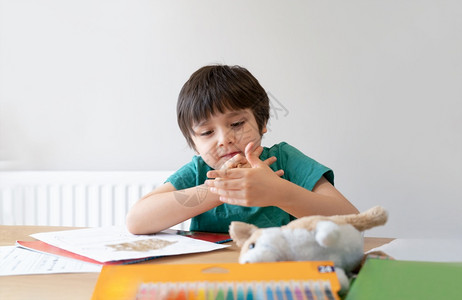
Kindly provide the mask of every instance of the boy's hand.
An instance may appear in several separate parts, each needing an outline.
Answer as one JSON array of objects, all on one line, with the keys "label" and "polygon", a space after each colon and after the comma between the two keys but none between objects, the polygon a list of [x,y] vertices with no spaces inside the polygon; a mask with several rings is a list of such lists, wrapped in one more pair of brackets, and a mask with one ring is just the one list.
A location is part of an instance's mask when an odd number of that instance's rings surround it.
[{"label": "boy's hand", "polygon": [[278,190],[277,186],[280,181],[279,177],[284,174],[283,170],[279,170],[275,172],[268,166],[275,162],[276,158],[272,157],[262,162],[259,157],[262,151],[262,146],[253,150],[253,143],[249,143],[246,147],[245,152],[245,158],[248,164],[250,164],[250,168],[238,168],[214,170],[207,173],[208,178],[215,178],[215,180],[207,180],[205,183],[210,187],[210,191],[219,195],[221,201],[229,204],[245,206],[266,206],[275,205],[275,199],[280,199],[276,192]]},{"label": "boy's hand", "polygon": [[[237,154],[224,163],[220,169],[221,170],[227,170],[235,168],[250,168],[252,167],[246,157],[241,154]],[[249,143],[246,147],[246,152],[248,148],[248,151],[252,153],[251,155],[255,157],[260,158],[259,157],[263,151],[263,147],[260,146],[252,150],[253,146],[253,143]],[[276,162],[277,158],[273,156],[262,162],[269,166],[275,162]],[[282,169],[274,172],[279,176],[283,176],[284,173]],[[213,177],[207,176],[210,178],[215,178]]]}]

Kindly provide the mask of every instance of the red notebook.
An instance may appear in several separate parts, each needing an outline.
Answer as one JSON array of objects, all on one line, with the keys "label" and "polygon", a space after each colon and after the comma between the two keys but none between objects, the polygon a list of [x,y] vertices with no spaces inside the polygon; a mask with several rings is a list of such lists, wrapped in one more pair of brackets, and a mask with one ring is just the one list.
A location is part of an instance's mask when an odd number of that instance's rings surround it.
[{"label": "red notebook", "polygon": [[[30,250],[66,257],[96,264],[105,265],[110,265],[129,264],[150,260],[157,257],[150,257],[115,261],[107,262],[103,263],[84,256],[79,255],[74,253],[54,246],[38,240],[36,241],[16,241],[17,245]],[[231,241],[229,234],[218,233],[200,232],[194,232],[188,231],[167,229],[169,230],[164,231],[171,234],[176,234],[192,238],[206,241],[216,243],[223,243]]]},{"label": "red notebook", "polygon": [[232,241],[229,234],[224,233],[202,232],[198,232],[190,231],[178,230],[168,229],[163,232],[167,232],[167,233],[180,235],[196,239],[215,243],[219,244]]}]

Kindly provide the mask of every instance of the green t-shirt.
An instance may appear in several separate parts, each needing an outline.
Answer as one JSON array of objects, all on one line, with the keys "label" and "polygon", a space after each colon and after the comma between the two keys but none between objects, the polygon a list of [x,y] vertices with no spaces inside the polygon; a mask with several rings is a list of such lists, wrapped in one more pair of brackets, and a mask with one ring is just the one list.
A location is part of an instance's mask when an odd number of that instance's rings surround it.
[{"label": "green t-shirt", "polygon": [[[261,228],[270,227],[275,227],[285,225],[296,218],[279,208],[274,206],[264,207],[247,207],[225,204],[223,204],[192,218],[190,228],[193,231],[222,232],[228,232],[229,226],[232,221],[240,221],[253,224]],[[330,183],[334,184],[334,176],[333,171],[305,155],[294,147],[284,142],[282,142],[269,148],[264,147],[260,159],[263,161],[270,157],[275,156],[278,160],[269,167],[273,170],[284,170],[283,178],[311,191],[319,180],[323,175]],[[181,168],[167,179],[177,190],[189,188],[203,184],[207,178],[206,173],[213,169],[207,165],[200,156],[194,156],[192,161]]]}]

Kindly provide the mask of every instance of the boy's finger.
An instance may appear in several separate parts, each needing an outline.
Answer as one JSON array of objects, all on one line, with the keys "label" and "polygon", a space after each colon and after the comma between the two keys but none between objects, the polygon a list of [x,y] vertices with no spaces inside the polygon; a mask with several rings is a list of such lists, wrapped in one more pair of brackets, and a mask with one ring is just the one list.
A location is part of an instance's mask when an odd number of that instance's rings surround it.
[{"label": "boy's finger", "polygon": [[253,148],[255,144],[252,142],[251,142],[246,146],[245,151],[245,155],[247,160],[251,165],[252,167],[256,167],[260,165],[262,162],[259,157],[259,156],[263,150],[264,149],[260,146],[255,149]]},{"label": "boy's finger", "polygon": [[241,178],[242,176],[242,170],[244,170],[245,169],[237,168],[233,168],[235,169],[215,170],[214,170],[207,172],[207,177],[210,178],[216,178],[216,180],[220,180],[220,178],[227,179],[234,179]]},{"label": "boy's finger", "polygon": [[[277,161],[277,158],[273,156],[269,158],[262,162],[269,166],[273,164],[273,163]],[[275,173],[277,176],[282,177],[284,174],[284,170],[280,169],[280,170],[275,171]]]},{"label": "boy's finger", "polygon": [[247,161],[245,157],[241,154],[237,154],[224,163],[220,169],[222,170],[227,169],[235,168],[240,167],[244,167],[247,163]]},{"label": "boy's finger", "polygon": [[221,202],[233,205],[239,205],[243,206],[240,200],[238,199],[231,198],[222,196],[220,196],[219,199]]},{"label": "boy's finger", "polygon": [[255,151],[256,150],[255,143],[253,142],[249,142],[246,146],[244,152],[245,156],[247,156],[247,154]]},{"label": "boy's finger", "polygon": [[218,189],[233,190],[241,190],[242,188],[242,182],[238,179],[231,179],[221,180],[217,179],[219,180],[206,180],[205,183],[209,188],[213,187]]},{"label": "boy's finger", "polygon": [[275,174],[280,177],[282,177],[284,174],[284,170],[280,169],[282,170],[275,171]]},{"label": "boy's finger", "polygon": [[259,156],[261,155],[263,151],[263,147],[259,146],[258,147],[254,149],[252,154],[257,157],[261,157]]},{"label": "boy's finger", "polygon": [[263,162],[267,165],[269,166],[275,162],[276,162],[277,158],[274,156],[273,156],[269,158],[264,161]]}]

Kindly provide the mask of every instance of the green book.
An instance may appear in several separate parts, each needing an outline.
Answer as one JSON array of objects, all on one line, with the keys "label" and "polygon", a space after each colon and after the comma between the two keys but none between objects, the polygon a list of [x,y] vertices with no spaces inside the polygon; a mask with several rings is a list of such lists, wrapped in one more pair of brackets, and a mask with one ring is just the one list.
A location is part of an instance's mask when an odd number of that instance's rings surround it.
[{"label": "green book", "polygon": [[368,300],[372,299],[377,300],[385,299],[389,300],[412,299],[462,299],[462,263],[421,262],[377,259],[369,258],[363,266],[345,298],[345,300]]}]

